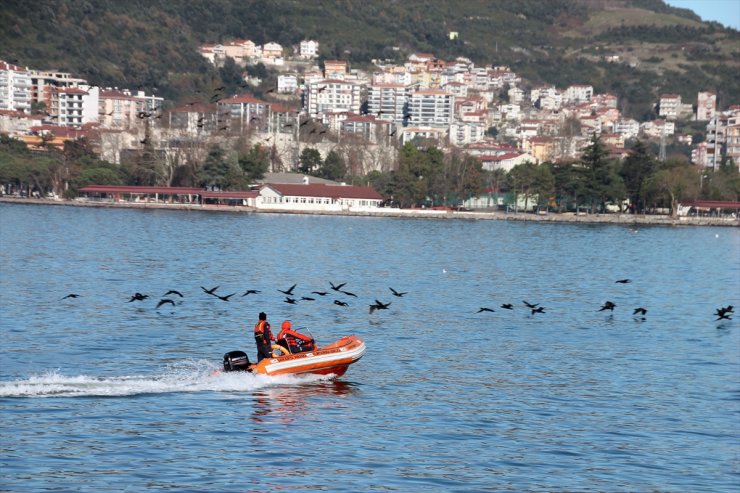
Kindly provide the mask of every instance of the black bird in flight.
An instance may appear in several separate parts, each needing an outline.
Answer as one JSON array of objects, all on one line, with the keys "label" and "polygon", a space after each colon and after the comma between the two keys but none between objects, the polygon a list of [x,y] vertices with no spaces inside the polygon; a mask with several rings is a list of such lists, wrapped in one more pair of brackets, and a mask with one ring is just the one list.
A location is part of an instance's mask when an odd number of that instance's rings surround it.
[{"label": "black bird in flight", "polygon": [[315,294],[321,296],[325,296],[329,293],[326,292],[318,291],[312,291],[312,294]]},{"label": "black bird in flight", "polygon": [[171,294],[173,294],[177,295],[181,297],[183,297],[182,293],[176,290],[169,290],[162,296],[167,296]]},{"label": "black bird in flight", "polygon": [[647,309],[640,307],[636,308],[635,308],[633,312],[633,315],[645,315],[647,311]]},{"label": "black bird in flight", "polygon": [[716,309],[716,315],[731,313],[734,313],[734,309],[733,305],[729,305],[726,307],[724,307]]},{"label": "black bird in flight", "polygon": [[371,314],[376,310],[381,310],[388,309],[391,303],[390,302],[385,304],[376,299],[374,304],[369,305],[369,313]]},{"label": "black bird in flight", "polygon": [[71,293],[62,298],[62,300],[69,298],[77,298],[81,296],[79,294]]},{"label": "black bird in flight", "polygon": [[508,303],[506,304],[502,304],[501,307],[502,308],[510,310],[513,310],[513,305]]},{"label": "black bird in flight", "polygon": [[214,293],[214,297],[215,296],[223,301],[227,301],[228,302],[230,297],[237,293],[232,293],[228,295],[222,296],[218,295]]},{"label": "black bird in flight", "polygon": [[395,288],[390,287],[389,288],[393,295],[399,297],[403,297],[408,292],[399,292],[394,289]]},{"label": "black bird in flight", "polygon": [[302,295],[301,300],[310,301],[315,301],[315,298],[304,296],[303,297]]},{"label": "black bird in flight", "polygon": [[215,291],[217,290],[219,286],[217,286],[209,290],[202,286],[201,285],[201,289],[208,294],[215,295]]},{"label": "black bird in flight", "polygon": [[172,306],[175,306],[175,302],[171,299],[161,299],[158,303],[156,307],[156,309],[160,308],[162,305],[170,303]]},{"label": "black bird in flight", "polygon": [[727,320],[731,320],[730,314],[734,312],[733,310],[734,308],[731,304],[726,307],[717,308],[715,314],[718,318],[715,320],[719,320],[723,319]]},{"label": "black bird in flight", "polygon": [[538,304],[532,304],[524,300],[523,301],[523,302],[527,307],[533,309],[540,305]]},{"label": "black bird in flight", "polygon": [[257,294],[261,292],[260,290],[248,289],[250,290],[246,290],[242,296],[242,297],[246,296],[250,294]]},{"label": "black bird in flight", "polygon": [[536,313],[545,313],[544,308],[545,307],[535,307],[537,308],[532,308],[531,313],[533,315]]},{"label": "black bird in flight", "polygon": [[495,312],[495,310],[490,308],[485,307],[481,307],[476,313],[487,312]]},{"label": "black bird in flight", "polygon": [[131,298],[128,302],[138,301],[142,301],[148,298],[150,296],[142,294],[138,292],[136,292]]},{"label": "black bird in flight", "polygon": [[346,284],[346,283],[347,282],[336,285],[334,285],[330,280],[330,285],[332,290],[336,291],[340,291],[342,287]]},{"label": "black bird in flight", "polygon": [[341,290],[338,292],[341,292],[346,295],[354,297],[357,297],[357,295],[351,292]]},{"label": "black bird in flight", "polygon": [[348,303],[338,300],[334,300],[334,304],[340,306],[346,307],[349,306]]},{"label": "black bird in flight", "polygon": [[297,303],[295,299],[291,298],[286,296],[286,300],[285,298],[284,302],[290,304],[295,304]]},{"label": "black bird in flight", "polygon": [[631,282],[631,280],[629,279],[622,279],[615,281],[615,283],[619,283],[626,284]]},{"label": "black bird in flight", "polygon": [[295,284],[286,290],[282,290],[278,289],[278,291],[288,296],[291,296],[293,293],[294,288],[298,285],[296,284]]},{"label": "black bird in flight", "polygon": [[601,311],[608,310],[613,311],[616,306],[613,302],[609,301],[606,301],[601,307],[599,311]]}]

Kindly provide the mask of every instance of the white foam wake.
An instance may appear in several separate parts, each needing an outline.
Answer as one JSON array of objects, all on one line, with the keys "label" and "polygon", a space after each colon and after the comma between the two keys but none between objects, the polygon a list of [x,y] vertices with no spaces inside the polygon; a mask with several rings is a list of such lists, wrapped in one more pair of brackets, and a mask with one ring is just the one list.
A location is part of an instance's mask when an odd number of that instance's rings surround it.
[{"label": "white foam wake", "polygon": [[0,397],[47,397],[70,396],[125,396],[147,394],[182,392],[201,392],[206,391],[227,392],[248,391],[270,386],[301,383],[323,378],[286,376],[272,377],[247,373],[224,373],[210,362],[195,362],[191,361],[167,368],[162,374],[149,376],[145,375],[102,377],[89,375],[67,376],[57,370],[31,376],[27,379],[0,382]]}]

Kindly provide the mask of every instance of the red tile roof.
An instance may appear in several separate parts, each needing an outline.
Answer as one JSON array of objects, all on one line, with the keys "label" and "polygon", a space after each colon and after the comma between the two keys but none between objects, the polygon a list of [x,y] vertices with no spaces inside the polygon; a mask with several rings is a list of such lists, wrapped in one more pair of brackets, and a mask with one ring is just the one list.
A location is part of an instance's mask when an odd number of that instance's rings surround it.
[{"label": "red tile roof", "polygon": [[257,191],[199,191],[201,198],[208,199],[244,199],[255,198],[259,195]]},{"label": "red tile roof", "polygon": [[80,192],[95,193],[128,193],[151,194],[161,194],[165,195],[188,194],[193,195],[205,192],[201,188],[182,187],[161,187],[139,186],[125,186],[103,185],[91,185],[79,189]]},{"label": "red tile roof", "polygon": [[338,199],[344,198],[347,199],[358,199],[381,200],[384,198],[371,187],[366,187],[346,185],[304,184],[281,184],[267,183],[262,187],[269,187],[278,193],[283,196],[323,197]]}]

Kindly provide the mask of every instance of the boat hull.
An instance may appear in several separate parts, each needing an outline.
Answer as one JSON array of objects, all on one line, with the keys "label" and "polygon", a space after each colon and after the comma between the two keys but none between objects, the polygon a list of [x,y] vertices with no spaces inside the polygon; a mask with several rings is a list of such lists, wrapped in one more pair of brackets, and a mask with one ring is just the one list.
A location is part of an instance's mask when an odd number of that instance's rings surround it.
[{"label": "boat hull", "polygon": [[290,354],[264,359],[250,368],[255,373],[268,375],[303,374],[312,374],[342,376],[347,370],[349,366],[357,361],[364,355],[366,348],[364,341],[356,336],[347,336],[327,346],[309,352]]}]

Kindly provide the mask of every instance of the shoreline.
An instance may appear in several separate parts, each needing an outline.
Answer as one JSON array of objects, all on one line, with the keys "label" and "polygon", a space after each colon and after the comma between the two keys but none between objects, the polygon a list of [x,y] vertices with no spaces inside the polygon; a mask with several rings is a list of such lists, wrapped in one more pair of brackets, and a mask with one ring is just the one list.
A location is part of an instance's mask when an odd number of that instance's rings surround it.
[{"label": "shoreline", "polygon": [[12,197],[0,197],[0,203],[8,203],[30,205],[65,206],[80,207],[142,209],[155,210],[180,210],[221,213],[226,212],[234,213],[320,215],[339,216],[450,219],[519,221],[559,223],[606,224],[630,225],[707,226],[740,227],[740,218],[724,217],[707,217],[685,216],[674,218],[663,215],[639,215],[612,213],[604,214],[549,213],[545,214],[523,213],[510,213],[498,211],[464,211],[417,209],[380,209],[376,211],[310,211],[271,209],[256,209],[252,207],[219,205],[101,202],[82,202],[78,201]]}]

